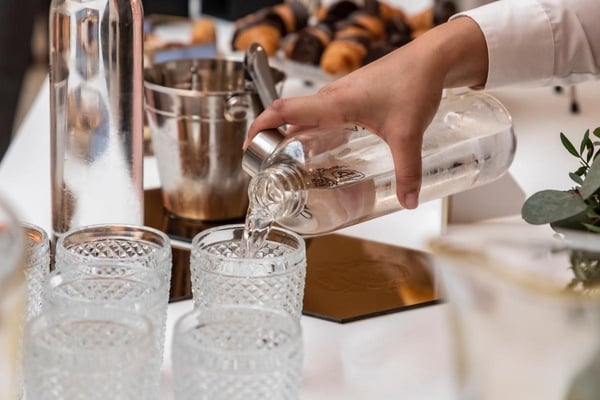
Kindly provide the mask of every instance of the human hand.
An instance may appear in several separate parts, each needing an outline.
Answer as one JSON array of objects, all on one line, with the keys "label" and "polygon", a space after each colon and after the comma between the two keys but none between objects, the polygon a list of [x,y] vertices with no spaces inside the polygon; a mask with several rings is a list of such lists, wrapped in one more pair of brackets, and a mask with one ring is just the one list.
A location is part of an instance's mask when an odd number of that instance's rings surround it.
[{"label": "human hand", "polygon": [[[289,124],[286,135],[290,135],[299,130],[314,127],[333,127],[349,123],[360,125],[384,139],[390,148],[395,166],[397,196],[403,207],[409,209],[417,208],[421,179],[421,152],[423,133],[433,118],[440,103],[443,87],[461,84],[481,84],[487,75],[487,48],[481,32],[475,23],[468,18],[460,18],[447,24],[444,24],[384,57],[325,86],[314,96],[279,99],[258,116],[249,129],[246,145],[262,130]],[[476,47],[472,42],[474,38],[478,42]],[[486,66],[482,71],[483,60]]]}]

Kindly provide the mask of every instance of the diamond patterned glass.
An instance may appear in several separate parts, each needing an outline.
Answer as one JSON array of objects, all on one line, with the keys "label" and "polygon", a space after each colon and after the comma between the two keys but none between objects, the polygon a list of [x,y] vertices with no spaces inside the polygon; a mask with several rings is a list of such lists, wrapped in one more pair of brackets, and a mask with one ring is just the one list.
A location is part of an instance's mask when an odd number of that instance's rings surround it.
[{"label": "diamond patterned glass", "polygon": [[107,260],[93,264],[89,264],[85,270],[74,269],[65,271],[56,271],[52,272],[44,291],[44,301],[48,309],[78,308],[83,312],[90,306],[101,306],[107,308],[125,310],[136,312],[149,318],[153,325],[153,331],[155,335],[156,358],[148,361],[155,371],[155,378],[154,383],[158,392],[160,366],[164,348],[168,301],[166,283],[157,272],[112,260]]},{"label": "diamond patterned glass", "polygon": [[27,283],[28,295],[27,320],[31,320],[41,312],[43,306],[42,301],[42,293],[43,285],[50,271],[50,244],[48,234],[40,227],[32,224],[22,223],[26,238],[26,253],[25,274]]},{"label": "diamond patterned glass", "polygon": [[175,400],[287,400],[298,399],[301,384],[302,364],[302,340],[300,326],[297,319],[285,312],[253,306],[225,306],[193,311],[180,318],[174,329],[173,348],[173,369],[175,393]]},{"label": "diamond patterned glass", "polygon": [[172,257],[169,238],[161,231],[146,226],[120,225],[93,225],[74,229],[61,236],[57,242],[55,255],[56,269],[61,270],[71,268],[79,268],[97,260],[110,259],[124,260],[142,265],[149,269],[158,270],[168,284],[171,281]]},{"label": "diamond patterned glass", "polygon": [[152,326],[149,320],[137,314],[121,310],[98,308],[88,308],[84,314],[78,309],[46,310],[29,324],[25,339],[25,381],[28,399],[61,400],[104,400],[108,399],[133,400],[157,398],[153,395],[155,372],[147,366],[155,356],[156,351],[152,337]]},{"label": "diamond patterned glass", "polygon": [[17,218],[0,197],[0,399],[16,399],[20,390],[18,373],[20,364],[19,347],[21,332],[21,318],[25,313],[24,309],[26,292],[24,272],[21,268],[25,250],[25,240],[23,232],[18,223]]},{"label": "diamond patterned glass", "polygon": [[192,242],[191,265],[192,290],[195,306],[201,308],[219,305],[258,305],[283,310],[299,318],[301,314],[306,273],[306,257],[304,240],[293,232],[273,227],[264,246],[251,258],[239,257],[238,249],[244,229],[243,225],[228,225],[204,231],[196,236]]}]

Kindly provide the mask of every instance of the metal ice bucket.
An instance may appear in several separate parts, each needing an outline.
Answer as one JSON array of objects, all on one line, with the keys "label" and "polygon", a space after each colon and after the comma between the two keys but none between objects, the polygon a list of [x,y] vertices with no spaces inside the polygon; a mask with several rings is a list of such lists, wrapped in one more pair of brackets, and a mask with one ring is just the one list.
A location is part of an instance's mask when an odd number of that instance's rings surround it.
[{"label": "metal ice bucket", "polygon": [[[184,59],[155,64],[145,70],[145,83],[146,113],[158,166],[165,208],[176,216],[195,220],[212,221],[236,219],[244,216],[248,205],[247,188],[249,177],[241,168],[242,146],[247,130],[255,115],[254,107],[257,97],[252,85],[245,78],[245,68],[242,62],[220,59]],[[272,69],[275,81],[281,82],[285,76],[280,71]]]}]

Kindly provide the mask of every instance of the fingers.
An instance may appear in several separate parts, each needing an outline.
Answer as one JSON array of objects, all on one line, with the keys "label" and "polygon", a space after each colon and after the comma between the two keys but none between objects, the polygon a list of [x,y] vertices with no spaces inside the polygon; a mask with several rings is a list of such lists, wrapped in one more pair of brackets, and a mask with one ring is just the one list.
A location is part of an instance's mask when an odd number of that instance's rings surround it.
[{"label": "fingers", "polygon": [[398,200],[405,209],[413,209],[418,206],[421,181],[422,133],[414,131],[387,135],[386,139],[391,150],[395,168],[396,178],[396,189]]},{"label": "fingers", "polygon": [[327,109],[331,110],[327,104],[328,100],[317,96],[304,96],[299,97],[280,99],[277,100],[254,120],[249,129],[247,138],[244,144],[244,149],[260,131],[275,128],[288,124],[306,127],[314,127],[320,125],[325,118],[335,119],[334,113],[327,114]]}]

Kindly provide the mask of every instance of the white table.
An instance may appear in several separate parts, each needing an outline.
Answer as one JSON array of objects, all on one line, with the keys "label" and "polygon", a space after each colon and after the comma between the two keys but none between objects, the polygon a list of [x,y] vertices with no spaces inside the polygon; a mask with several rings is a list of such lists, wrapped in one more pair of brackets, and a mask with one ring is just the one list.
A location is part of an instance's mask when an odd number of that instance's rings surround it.
[{"label": "white table", "polygon": [[[305,346],[304,383],[301,398],[306,400],[367,399],[400,399],[450,400],[452,367],[447,319],[447,305],[438,305],[342,325],[307,317],[302,318]],[[585,129],[600,126],[600,97],[600,83],[594,82],[580,86],[581,115],[570,115],[566,96],[553,94],[551,89],[513,89],[494,92],[512,113],[519,142],[515,160],[509,173],[525,195],[547,188],[568,189],[571,185],[567,173],[577,167],[577,162],[562,149],[558,135],[562,131],[578,143]],[[39,225],[51,231],[49,141],[49,92],[45,84],[0,166],[0,194],[10,202],[22,219]],[[443,208],[440,201],[420,205],[418,210],[400,212],[344,230],[346,234],[408,247],[424,249],[427,238],[439,234],[443,228]],[[152,158],[145,159],[145,188],[157,187],[158,182],[156,167]],[[190,301],[171,305],[169,313],[169,329],[177,317],[191,307]],[[497,202],[508,201],[504,192],[497,193],[500,187],[492,184],[485,191]],[[471,211],[476,215],[480,209],[494,207],[494,202],[478,203],[474,200]],[[169,382],[169,363],[165,362],[165,382]],[[462,200],[469,201],[468,193]]]}]

